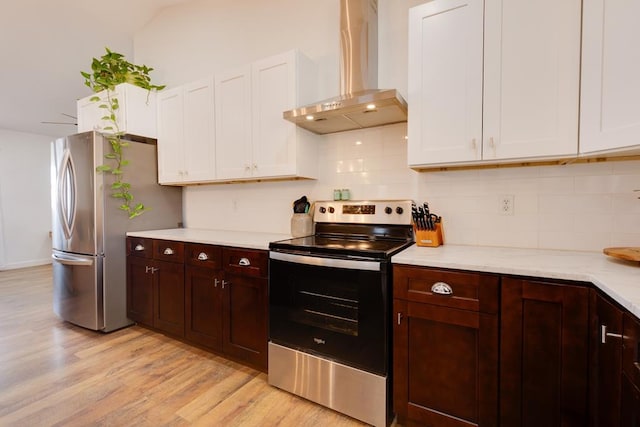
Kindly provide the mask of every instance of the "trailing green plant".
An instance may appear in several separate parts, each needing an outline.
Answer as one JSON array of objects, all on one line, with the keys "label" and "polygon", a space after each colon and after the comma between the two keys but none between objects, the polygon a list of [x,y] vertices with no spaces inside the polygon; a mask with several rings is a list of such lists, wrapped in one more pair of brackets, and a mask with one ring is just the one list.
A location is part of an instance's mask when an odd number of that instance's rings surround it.
[{"label": "trailing green plant", "polygon": [[[93,58],[91,66],[92,72],[81,72],[87,86],[95,93],[104,91],[106,95],[106,102],[98,106],[106,111],[102,119],[110,124],[102,129],[108,133],[106,136],[110,144],[111,151],[104,156],[110,162],[97,167],[96,170],[103,173],[109,173],[113,175],[114,181],[111,185],[111,196],[121,200],[120,209],[127,213],[130,219],[135,218],[150,209],[142,203],[135,203],[131,188],[131,184],[125,181],[123,169],[129,165],[129,161],[125,159],[124,152],[129,143],[121,138],[125,134],[120,129],[117,119],[117,113],[120,108],[118,98],[112,95],[116,86],[122,83],[128,83],[149,90],[161,90],[166,86],[152,84],[149,74],[153,69],[146,66],[133,64],[127,61],[123,55],[106,48],[106,54],[99,59]],[[101,100],[98,95],[89,99],[95,103]]]}]

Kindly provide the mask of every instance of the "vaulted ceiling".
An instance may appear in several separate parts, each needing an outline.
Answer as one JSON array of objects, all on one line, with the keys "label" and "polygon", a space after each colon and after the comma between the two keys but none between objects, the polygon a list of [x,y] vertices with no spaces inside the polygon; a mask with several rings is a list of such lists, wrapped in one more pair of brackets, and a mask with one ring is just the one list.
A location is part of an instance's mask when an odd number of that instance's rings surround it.
[{"label": "vaulted ceiling", "polygon": [[[4,0],[0,6],[0,129],[4,129],[55,136],[63,136],[76,132],[75,121],[71,116],[76,116],[76,100],[90,94],[90,90],[84,84],[80,71],[89,71],[92,58],[102,56],[106,47],[124,54],[129,61],[136,62],[133,53],[133,34],[148,22],[161,9],[192,0],[21,0],[12,2]],[[60,122],[73,124],[47,124],[41,122]]]}]

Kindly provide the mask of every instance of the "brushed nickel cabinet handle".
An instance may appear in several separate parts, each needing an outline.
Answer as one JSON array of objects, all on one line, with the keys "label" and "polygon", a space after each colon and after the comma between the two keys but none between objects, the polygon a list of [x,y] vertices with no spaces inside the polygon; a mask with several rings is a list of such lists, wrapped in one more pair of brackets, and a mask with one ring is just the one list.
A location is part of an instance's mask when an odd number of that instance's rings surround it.
[{"label": "brushed nickel cabinet handle", "polygon": [[174,251],[170,248],[166,248],[163,252],[164,255],[173,255],[174,253]]},{"label": "brushed nickel cabinet handle", "polygon": [[197,259],[201,261],[205,261],[209,259],[208,255],[206,253],[202,252],[200,252],[197,257]]},{"label": "brushed nickel cabinet handle", "polygon": [[136,251],[144,251],[145,249],[143,245],[141,244],[137,244],[134,249]]},{"label": "brushed nickel cabinet handle", "polygon": [[214,279],[214,287],[216,287],[217,288],[219,283],[220,283],[219,279],[215,278]]},{"label": "brushed nickel cabinet handle", "polygon": [[240,259],[238,263],[241,266],[250,266],[251,264],[249,259],[245,257],[244,257]]},{"label": "brushed nickel cabinet handle", "polygon": [[607,340],[607,337],[618,338],[623,338],[622,334],[607,332],[607,326],[603,324],[601,326],[601,344],[606,344]]},{"label": "brushed nickel cabinet handle", "polygon": [[225,285],[231,285],[231,282],[228,282],[223,279],[222,282],[222,289],[225,289]]},{"label": "brushed nickel cabinet handle", "polygon": [[442,295],[452,295],[453,291],[452,287],[448,284],[444,282],[436,282],[436,283],[432,285],[431,290],[432,293]]}]

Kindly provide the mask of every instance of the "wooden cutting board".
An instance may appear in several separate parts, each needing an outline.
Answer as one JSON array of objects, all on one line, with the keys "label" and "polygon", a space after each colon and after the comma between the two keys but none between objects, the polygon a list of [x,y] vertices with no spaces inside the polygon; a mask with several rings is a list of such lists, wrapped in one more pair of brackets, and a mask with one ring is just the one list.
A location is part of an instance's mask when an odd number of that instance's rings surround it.
[{"label": "wooden cutting board", "polygon": [[607,255],[618,258],[626,260],[640,262],[640,247],[611,247],[603,249],[603,252]]}]

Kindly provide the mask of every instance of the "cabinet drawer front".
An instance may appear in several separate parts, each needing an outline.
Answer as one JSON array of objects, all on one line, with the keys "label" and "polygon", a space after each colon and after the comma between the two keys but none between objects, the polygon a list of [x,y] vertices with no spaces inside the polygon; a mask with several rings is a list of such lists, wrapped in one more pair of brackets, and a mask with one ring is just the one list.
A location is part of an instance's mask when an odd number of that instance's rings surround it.
[{"label": "cabinet drawer front", "polygon": [[128,256],[135,256],[145,258],[152,258],[153,250],[153,239],[134,237],[127,237],[126,242],[126,250]]},{"label": "cabinet drawer front", "polygon": [[227,248],[223,249],[223,266],[224,270],[237,274],[248,276],[263,277],[267,277],[268,271],[268,251]]},{"label": "cabinet drawer front", "polygon": [[180,242],[163,240],[153,240],[153,255],[154,259],[172,262],[184,263],[184,243]]},{"label": "cabinet drawer front", "polygon": [[499,277],[494,275],[472,272],[463,272],[438,269],[434,268],[394,265],[394,297],[406,300],[462,309],[492,313],[498,313],[499,291]]},{"label": "cabinet drawer front", "polygon": [[222,251],[221,247],[212,245],[187,243],[186,246],[186,256],[185,254],[186,263],[190,265],[218,269],[222,269]]}]

